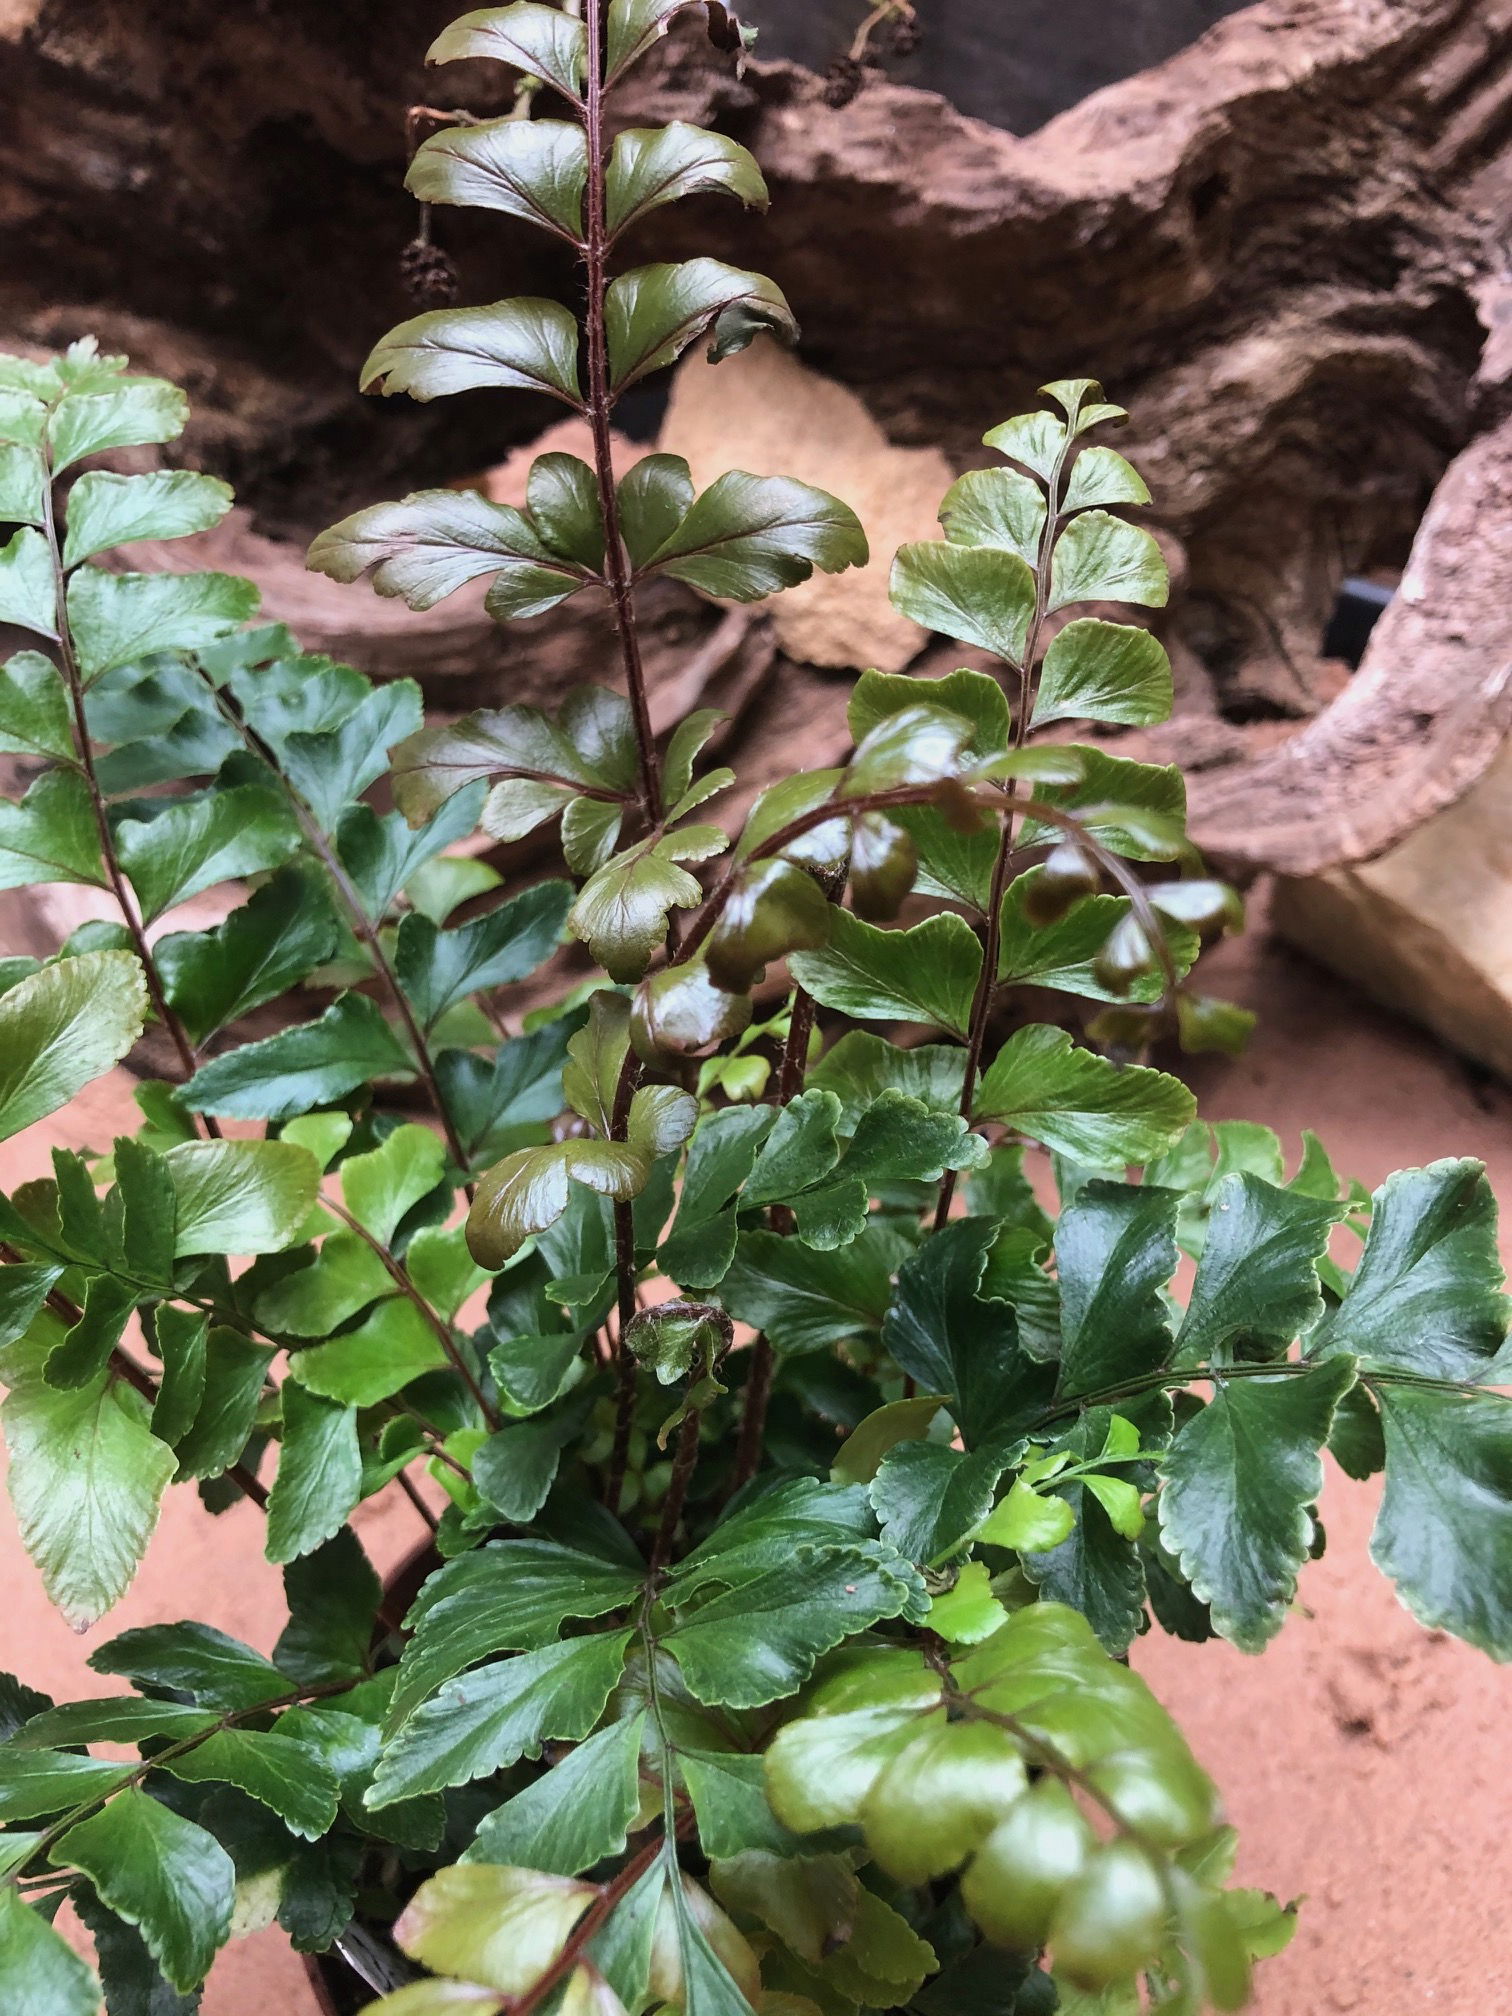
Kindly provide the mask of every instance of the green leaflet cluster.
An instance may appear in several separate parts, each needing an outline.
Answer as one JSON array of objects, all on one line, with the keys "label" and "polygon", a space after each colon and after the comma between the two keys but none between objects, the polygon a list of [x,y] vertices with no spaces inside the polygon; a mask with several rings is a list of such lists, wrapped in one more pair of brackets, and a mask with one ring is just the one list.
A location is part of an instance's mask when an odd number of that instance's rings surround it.
[{"label": "green leaflet cluster", "polygon": [[778,1818],[805,1831],[856,1824],[878,1864],[898,1881],[919,1885],[963,1869],[960,1898],[991,1940],[1029,1959],[1048,1946],[1059,1981],[1097,1992],[1145,1971],[1166,2009],[1235,2008],[1247,1999],[1252,1930],[1269,1933],[1284,1914],[1247,1893],[1222,1892],[1232,1847],[1217,1818],[1215,1795],[1170,1721],[1132,1672],[1107,1660],[1082,1616],[1055,1603],[1037,1603],[1016,1613],[980,1648],[933,1667],[916,1650],[879,1650],[854,1654],[808,1696],[804,1713],[778,1731],[767,1756],[768,1789]]},{"label": "green leaflet cluster", "polygon": [[[737,60],[747,36],[722,0],[518,0],[453,22],[433,60],[494,59],[520,76],[513,116],[451,123],[415,153],[412,193],[529,222],[581,259],[585,305],[520,299],[417,316],[377,344],[363,384],[424,399],[484,386],[547,392],[591,423],[593,457],[540,456],[518,511],[453,490],[363,509],[316,541],[311,565],[424,608],[475,579],[501,622],[607,596],[623,677],[427,724],[415,688],[304,653],[230,576],[119,572],[116,548],[213,529],[230,493],[194,471],[117,474],[98,458],[175,440],[183,395],[79,344],[53,362],[0,361],[0,618],[36,640],[0,669],[0,749],[28,788],[0,809],[0,886],[89,883],[115,906],[45,960],[0,960],[0,1139],[49,1117],[146,1039],[138,1128],[0,1199],[0,1373],[12,1506],[51,1597],[73,1624],[93,1625],[130,1585],[171,1482],[192,1482],[211,1512],[251,1499],[290,1614],[270,1658],[196,1622],[126,1631],[92,1656],[121,1693],[60,1705],[0,1676],[0,2001],[48,2016],[191,2015],[214,1954],[237,1929],[275,1918],[302,1952],[368,1943],[387,1971],[381,2015],[830,2016],[1235,2009],[1294,1914],[1229,1882],[1234,1847],[1206,1776],[1122,1655],[1147,1628],[1259,1650],[1281,1626],[1321,1534],[1323,1451],[1357,1479],[1385,1471],[1373,1556],[1423,1622],[1512,1658],[1512,1371],[1492,1196],[1477,1162],[1447,1160],[1362,1191],[1309,1135],[1294,1173],[1265,1128],[1204,1123],[1150,1047],[1235,1048],[1248,1018],[1192,985],[1202,945],[1243,918],[1186,840],[1181,775],[1071,734],[1165,717],[1171,668],[1137,612],[1167,595],[1142,478],[1094,433],[1125,417],[1084,379],[985,436],[998,461],[951,486],[940,529],[892,563],[899,610],[999,661],[1002,673],[860,677],[844,763],[779,780],[731,833],[706,811],[731,784],[711,710],[653,735],[635,628],[635,593],[657,573],[744,602],[868,558],[848,507],[785,477],[734,472],[696,495],[685,464],[653,454],[616,479],[608,427],[620,394],[706,337],[717,357],[794,326],[772,282],[707,258],[634,266],[631,235],[664,204],[700,192],[765,207],[760,169],[734,139],[681,124],[611,133],[608,95],[680,15]],[[381,1589],[350,1524],[367,1500],[404,1489],[426,1548],[403,1595]],[[506,890],[491,853],[556,827],[567,872]],[[93,1970],[51,1928],[66,1897],[95,1941]],[[594,966],[579,984],[542,973],[569,940]]]}]

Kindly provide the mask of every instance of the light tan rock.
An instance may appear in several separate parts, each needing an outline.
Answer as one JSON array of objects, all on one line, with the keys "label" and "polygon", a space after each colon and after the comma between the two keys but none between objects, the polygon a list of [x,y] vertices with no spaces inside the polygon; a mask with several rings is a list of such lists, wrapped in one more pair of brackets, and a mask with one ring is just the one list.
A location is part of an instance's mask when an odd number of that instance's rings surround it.
[{"label": "light tan rock", "polygon": [[0,40],[19,41],[24,31],[34,23],[41,12],[43,0],[0,0]]},{"label": "light tan rock", "polygon": [[1375,861],[1313,877],[1277,881],[1272,913],[1273,926],[1284,936],[1385,1004],[1424,1024],[1452,1047],[1512,1081],[1512,743],[1507,743],[1479,782],[1460,800]]},{"label": "light tan rock", "polygon": [[659,447],[687,458],[699,490],[730,469],[789,475],[833,493],[858,512],[871,544],[871,565],[836,576],[821,575],[769,603],[778,644],[793,659],[824,667],[902,670],[923,647],[926,633],[891,608],[886,587],[892,555],[901,543],[939,537],[938,504],[955,473],[940,450],[895,447],[855,393],[808,368],[774,342],[763,340],[715,367],[698,351],[676,373]]}]

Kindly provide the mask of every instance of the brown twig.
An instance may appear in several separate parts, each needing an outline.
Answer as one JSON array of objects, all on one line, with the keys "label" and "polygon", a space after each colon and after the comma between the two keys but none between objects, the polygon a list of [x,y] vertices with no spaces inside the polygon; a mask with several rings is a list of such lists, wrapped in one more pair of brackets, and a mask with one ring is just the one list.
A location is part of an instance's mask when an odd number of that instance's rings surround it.
[{"label": "brown twig", "polygon": [[[764,1332],[758,1335],[751,1349],[731,1496],[749,1482],[759,1469],[775,1365],[774,1349]],[[800,987],[795,988],[788,1032],[779,1069],[777,1094],[779,1109],[786,1106],[800,1091],[817,1010],[814,998]],[[793,1216],[786,1204],[773,1205],[770,1215],[773,1230],[786,1235],[793,1231]]]},{"label": "brown twig", "polygon": [[659,1834],[652,1838],[610,1882],[601,1888],[595,1901],[579,1921],[556,1959],[529,1990],[509,2002],[510,2016],[528,2016],[552,1996],[578,1965],[586,1949],[620,1901],[626,1896],[664,1850],[664,1838]]},{"label": "brown twig", "polygon": [[[618,1376],[615,1426],[605,1501],[610,1513],[618,1513],[628,1464],[636,1404],[638,1367],[628,1342],[628,1331],[636,1312],[636,1263],[633,1201],[616,1202],[614,1206],[618,1339]],[[611,1118],[610,1139],[625,1140],[631,1104],[641,1076],[641,1065],[632,1048],[627,1050],[617,1083]]]},{"label": "brown twig", "polygon": [[427,1505],[406,1471],[400,1470],[396,1475],[396,1479],[401,1489],[433,1536],[438,1532],[438,1520]]},{"label": "brown twig", "polygon": [[671,1476],[650,1559],[653,1574],[663,1568],[669,1558],[699,1454],[702,1413],[700,1409],[690,1408],[684,1417],[679,1432]]}]

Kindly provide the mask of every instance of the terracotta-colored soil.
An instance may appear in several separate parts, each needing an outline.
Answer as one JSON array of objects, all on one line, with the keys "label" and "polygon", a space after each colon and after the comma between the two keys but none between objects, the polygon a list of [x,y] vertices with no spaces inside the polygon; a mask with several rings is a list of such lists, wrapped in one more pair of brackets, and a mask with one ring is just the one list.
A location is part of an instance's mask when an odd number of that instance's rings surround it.
[{"label": "terracotta-colored soil", "polygon": [[[1247,1659],[1225,1646],[1189,1647],[1159,1636],[1142,1642],[1134,1656],[1219,1782],[1242,1838],[1240,1878],[1307,1899],[1293,1949],[1262,1969],[1256,2015],[1477,2016],[1512,2006],[1512,1926],[1505,1903],[1505,1839],[1511,1818],[1503,1765],[1512,1682],[1480,1654],[1419,1629],[1369,1562],[1366,1549],[1375,1493],[1332,1474],[1324,1499],[1328,1554],[1304,1574],[1301,1606],[1263,1659]],[[1262,1011],[1262,1025],[1246,1061],[1202,1065],[1198,1082],[1207,1117],[1260,1119],[1280,1129],[1291,1150],[1304,1123],[1318,1129],[1341,1167],[1373,1184],[1393,1168],[1459,1152],[1484,1156],[1500,1195],[1512,1200],[1512,1091],[1481,1084],[1453,1057],[1411,1027],[1373,1010],[1289,950],[1266,940],[1260,924],[1250,938],[1218,954],[1204,977]],[[188,1493],[174,1493],[137,1585],[116,1613],[81,1642],[54,1617],[4,1518],[0,1518],[0,1579],[7,1617],[0,1662],[50,1690],[108,1691],[82,1664],[92,1644],[126,1625],[198,1615],[267,1649],[282,1619],[278,1573],[261,1561],[254,1515],[245,1507],[213,1523]],[[236,1943],[219,1960],[203,2005],[207,2016],[315,2016],[299,1965],[276,1931]],[[102,1145],[129,1106],[129,1086],[109,1080],[58,1121],[53,1139]],[[402,1505],[358,1522],[380,1567],[409,1548],[415,1528]],[[41,1172],[49,1143],[42,1128],[0,1154],[0,1181]]]}]

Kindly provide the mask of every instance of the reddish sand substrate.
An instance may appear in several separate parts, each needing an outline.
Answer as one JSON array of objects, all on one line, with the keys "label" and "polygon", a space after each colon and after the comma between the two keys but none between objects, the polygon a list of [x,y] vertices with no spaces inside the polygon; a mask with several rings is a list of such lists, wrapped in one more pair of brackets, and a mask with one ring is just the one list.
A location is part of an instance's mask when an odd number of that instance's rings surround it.
[{"label": "reddish sand substrate", "polygon": [[[1505,1840],[1512,1817],[1503,1762],[1512,1688],[1504,1672],[1468,1648],[1418,1628],[1368,1561],[1367,1544],[1376,1493],[1331,1473],[1324,1503],[1329,1551],[1304,1574],[1299,1609],[1263,1659],[1153,1637],[1136,1648],[1136,1663],[1176,1714],[1221,1787],[1242,1839],[1240,1878],[1307,1901],[1293,1949],[1264,1968],[1254,2008],[1259,2015],[1472,2016],[1512,2007],[1512,1926],[1505,1900]],[[1262,1026],[1244,1062],[1203,1064],[1197,1076],[1206,1117],[1261,1119],[1280,1130],[1292,1153],[1303,1124],[1321,1132],[1338,1166],[1373,1184],[1394,1168],[1463,1152],[1484,1156],[1501,1196],[1512,1200],[1512,1091],[1480,1085],[1458,1061],[1411,1027],[1375,1011],[1259,930],[1212,961],[1210,984],[1262,1010]],[[173,1493],[138,1583],[114,1615],[80,1641],[52,1613],[6,1519],[0,1516],[0,1576],[6,1618],[0,1662],[54,1692],[110,1691],[82,1665],[92,1644],[124,1626],[197,1615],[267,1650],[282,1619],[279,1573],[261,1560],[258,1516],[246,1507],[211,1522],[190,1493]],[[315,2016],[301,1969],[275,1930],[234,1943],[218,1962],[204,2002],[206,2016]],[[130,1100],[127,1084],[107,1080],[58,1121],[0,1152],[0,1181],[41,1172],[52,1140],[104,1146]],[[364,1539],[381,1567],[411,1546],[416,1525],[403,1504],[358,1518]]]}]

